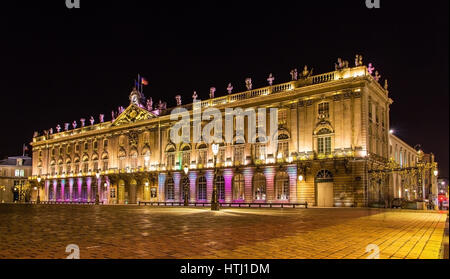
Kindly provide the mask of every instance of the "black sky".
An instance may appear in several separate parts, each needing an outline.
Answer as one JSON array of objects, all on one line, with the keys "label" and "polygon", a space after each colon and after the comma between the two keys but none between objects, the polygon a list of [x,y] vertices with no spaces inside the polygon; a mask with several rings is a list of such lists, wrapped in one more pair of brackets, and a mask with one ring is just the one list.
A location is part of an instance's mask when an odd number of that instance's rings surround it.
[{"label": "black sky", "polygon": [[174,96],[181,93],[185,102],[190,101],[193,90],[206,99],[211,85],[217,88],[216,96],[225,94],[227,82],[232,82],[236,92],[244,89],[244,79],[251,76],[255,87],[266,85],[267,74],[273,72],[277,83],[288,81],[290,69],[308,64],[317,73],[333,71],[337,56],[352,61],[356,52],[363,55],[365,64],[372,62],[381,75],[389,80],[390,97],[394,100],[391,110],[391,126],[398,136],[413,146],[419,142],[425,151],[436,153],[442,176],[448,177],[449,115],[448,53],[449,47],[448,0],[422,1],[403,1],[381,0],[381,9],[366,9],[365,0],[338,1],[294,1],[290,3],[260,1],[251,3],[237,2],[179,3],[168,1],[156,5],[145,1],[94,1],[81,0],[81,8],[69,10],[65,6],[65,0],[53,1],[24,1],[0,7],[0,70],[1,116],[0,156],[21,154],[22,143],[29,142],[35,129],[41,131],[63,123],[104,113],[109,121],[111,110],[128,104],[128,95],[138,72],[150,81],[144,92],[155,100],[164,99],[171,105],[175,103]]}]

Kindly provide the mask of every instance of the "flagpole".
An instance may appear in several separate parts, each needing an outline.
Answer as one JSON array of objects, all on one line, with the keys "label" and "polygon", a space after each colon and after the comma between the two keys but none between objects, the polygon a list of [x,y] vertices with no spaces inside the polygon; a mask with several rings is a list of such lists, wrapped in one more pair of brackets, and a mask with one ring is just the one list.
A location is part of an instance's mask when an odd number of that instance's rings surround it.
[{"label": "flagpole", "polygon": [[143,87],[141,85],[141,78],[139,73],[138,76],[138,92],[141,92],[141,89],[139,88]]}]

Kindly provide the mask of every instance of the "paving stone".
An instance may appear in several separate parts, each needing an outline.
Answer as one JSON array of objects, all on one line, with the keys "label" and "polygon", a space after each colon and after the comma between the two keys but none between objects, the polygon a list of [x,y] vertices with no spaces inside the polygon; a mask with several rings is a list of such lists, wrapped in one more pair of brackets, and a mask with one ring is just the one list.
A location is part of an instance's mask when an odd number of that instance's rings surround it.
[{"label": "paving stone", "polygon": [[219,212],[212,212],[206,208],[167,208],[128,206],[35,205],[31,206],[0,204],[0,258],[66,258],[68,254],[65,250],[67,245],[74,244],[79,245],[81,258],[161,258],[169,259],[178,258],[200,259],[207,258],[235,258],[239,259],[268,258],[286,259],[293,258],[316,259],[322,258],[335,259],[366,259],[369,255],[365,248],[370,244],[378,244],[380,251],[380,258],[393,259],[429,259],[438,258],[444,232],[446,215],[433,212],[353,208],[309,209],[249,209],[243,208],[223,209]]}]

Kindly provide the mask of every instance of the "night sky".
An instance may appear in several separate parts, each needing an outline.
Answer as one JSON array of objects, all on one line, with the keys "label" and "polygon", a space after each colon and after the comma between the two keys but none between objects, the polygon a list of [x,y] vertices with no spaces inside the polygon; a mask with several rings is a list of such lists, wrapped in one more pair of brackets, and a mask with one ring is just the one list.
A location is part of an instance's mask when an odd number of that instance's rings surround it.
[{"label": "night sky", "polygon": [[81,9],[66,9],[65,0],[52,1],[24,1],[0,8],[0,66],[1,120],[0,157],[22,154],[22,144],[30,142],[34,131],[41,131],[64,123],[104,113],[107,121],[111,119],[111,110],[129,103],[128,96],[138,72],[151,83],[144,90],[144,95],[153,97],[154,103],[163,98],[171,106],[175,104],[174,96],[181,93],[184,103],[191,102],[192,91],[196,90],[200,99],[207,99],[211,85],[217,87],[216,96],[225,95],[228,82],[232,82],[236,92],[245,90],[245,77],[252,77],[254,88],[266,85],[269,72],[274,74],[276,83],[287,82],[290,77],[289,72],[294,67],[300,69],[306,64],[314,68],[314,74],[332,71],[337,58],[341,57],[353,64],[355,53],[363,54],[365,64],[372,62],[381,75],[389,80],[390,97],[394,100],[391,110],[391,128],[395,130],[395,134],[412,146],[420,143],[425,152],[435,152],[440,168],[440,176],[448,177],[449,115],[449,69],[448,0],[424,1],[393,1],[381,0],[381,9],[366,9],[365,0],[343,1],[297,1],[290,3],[260,1],[248,4],[230,2],[193,4],[187,1],[179,3],[164,0],[165,6],[150,6],[149,1],[103,1],[81,0]]}]

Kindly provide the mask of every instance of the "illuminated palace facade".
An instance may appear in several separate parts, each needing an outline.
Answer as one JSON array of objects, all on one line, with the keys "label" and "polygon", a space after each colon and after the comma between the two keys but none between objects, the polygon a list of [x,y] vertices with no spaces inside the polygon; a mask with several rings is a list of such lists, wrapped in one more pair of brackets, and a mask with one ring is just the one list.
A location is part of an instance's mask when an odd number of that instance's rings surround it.
[{"label": "illuminated palace facade", "polygon": [[[131,93],[129,106],[123,109],[109,121],[101,121],[71,129],[67,123],[63,129],[59,128],[55,132],[35,133],[32,143],[33,149],[33,181],[39,180],[40,201],[99,201],[110,204],[133,204],[142,201],[183,201],[185,188],[190,202],[211,202],[214,179],[214,174],[220,202],[294,203],[307,201],[310,205],[344,207],[359,207],[368,205],[368,167],[376,165],[383,165],[388,161],[389,109],[392,102],[388,95],[387,85],[380,85],[378,76],[373,76],[371,69],[360,64],[350,68],[347,63],[328,73],[313,76],[307,69],[298,75],[291,72],[292,81],[254,89],[247,83],[247,91],[215,97],[200,101],[202,108],[216,108],[223,111],[227,108],[269,108],[278,108],[278,143],[272,147],[257,139],[255,143],[236,142],[220,144],[215,167],[210,143],[191,143],[174,144],[170,139],[170,130],[176,121],[170,120],[170,109],[160,102],[155,108],[135,88]],[[178,98],[178,107],[183,107],[192,113],[192,104],[182,105]]]}]

